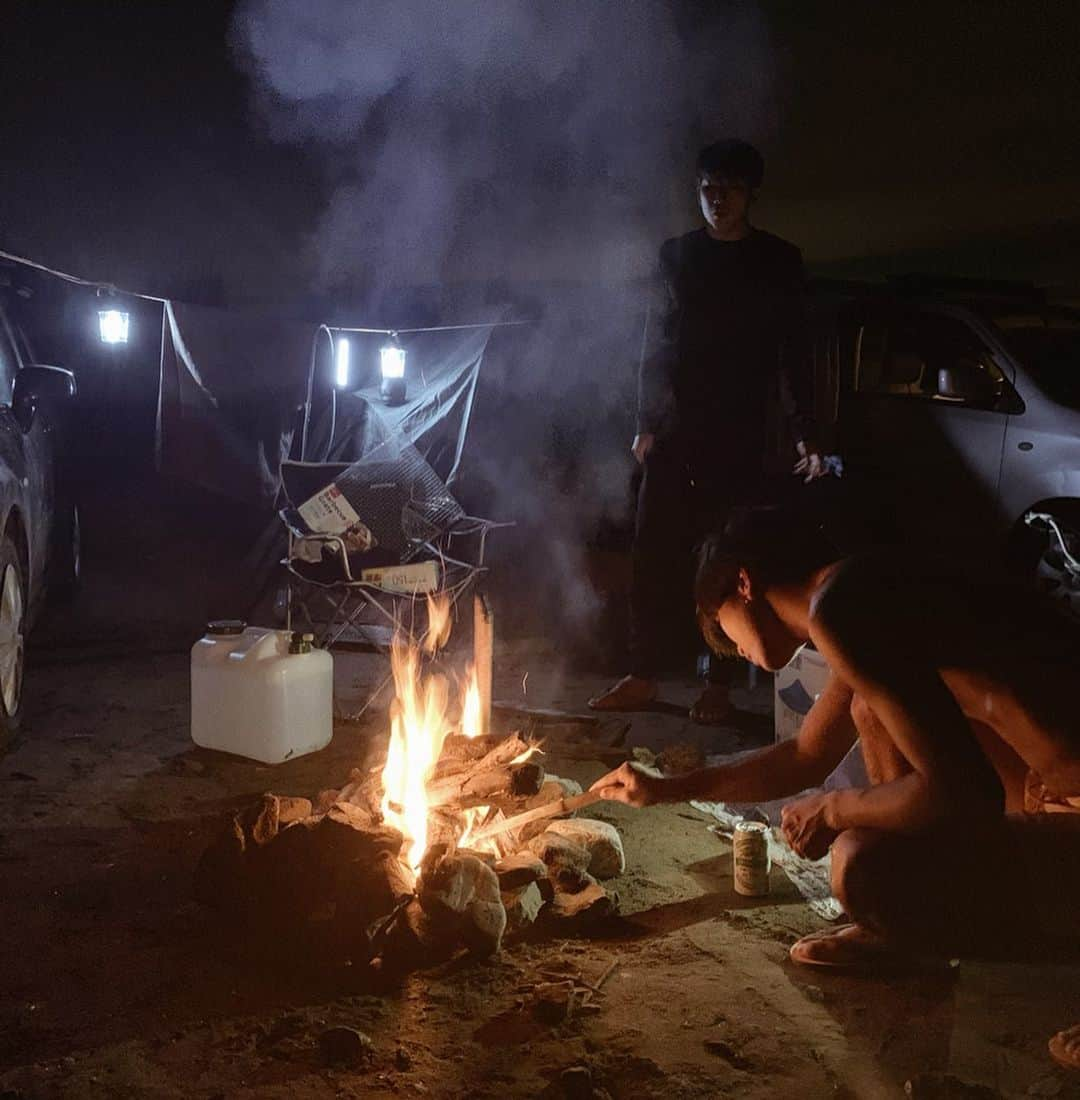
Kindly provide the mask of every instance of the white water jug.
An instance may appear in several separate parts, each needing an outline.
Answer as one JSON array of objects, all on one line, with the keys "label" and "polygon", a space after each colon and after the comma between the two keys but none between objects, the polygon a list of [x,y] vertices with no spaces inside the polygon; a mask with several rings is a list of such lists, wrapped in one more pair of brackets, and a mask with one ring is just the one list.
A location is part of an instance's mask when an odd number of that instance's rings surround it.
[{"label": "white water jug", "polygon": [[333,659],[327,651],[312,648],[311,636],[245,625],[240,622],[210,623],[206,635],[193,645],[191,657],[191,736],[196,745],[239,755],[265,763],[278,763],[321,749],[331,741],[333,730]]}]

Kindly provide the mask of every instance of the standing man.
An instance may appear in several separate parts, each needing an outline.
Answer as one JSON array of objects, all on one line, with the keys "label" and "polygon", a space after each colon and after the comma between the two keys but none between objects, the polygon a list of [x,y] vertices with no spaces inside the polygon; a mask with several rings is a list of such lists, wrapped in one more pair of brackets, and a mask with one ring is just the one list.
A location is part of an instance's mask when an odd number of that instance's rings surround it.
[{"label": "standing man", "polygon": [[[636,515],[631,606],[631,673],[588,704],[595,710],[632,710],[647,707],[656,696],[658,675],[681,619],[691,622],[693,547],[708,531],[717,527],[732,504],[756,502],[763,493],[769,405],[773,394],[780,401],[802,458],[795,469],[811,480],[822,473],[821,459],[809,433],[809,367],[803,328],[803,266],[797,247],[751,225],[748,215],[764,178],[762,154],[746,142],[730,140],[707,146],[698,156],[696,182],[704,228],[665,242],[659,255],[664,302],[654,345],[640,366],[638,424],[631,451],[643,468]],[[690,712],[695,721],[716,724],[727,717],[730,664],[712,660],[708,685]]]}]

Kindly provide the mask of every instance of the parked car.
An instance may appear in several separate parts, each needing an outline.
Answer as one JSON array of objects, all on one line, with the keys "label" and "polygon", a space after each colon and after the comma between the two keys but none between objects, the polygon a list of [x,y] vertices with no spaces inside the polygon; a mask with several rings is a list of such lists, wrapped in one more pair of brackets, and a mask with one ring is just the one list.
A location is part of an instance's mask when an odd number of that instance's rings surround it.
[{"label": "parked car", "polygon": [[988,555],[1001,550],[1068,610],[1080,615],[1080,311],[1051,305],[1035,287],[911,280],[885,289],[846,290],[815,332],[819,398],[829,405],[846,471],[863,490],[859,497],[870,510],[877,506],[892,522],[893,537],[917,539],[954,554]]},{"label": "parked car", "polygon": [[23,707],[23,668],[25,640],[41,607],[46,590],[69,593],[78,583],[80,564],[79,512],[62,479],[63,434],[76,392],[75,376],[68,370],[35,363],[28,341],[4,302],[0,300],[0,749],[18,729]]}]

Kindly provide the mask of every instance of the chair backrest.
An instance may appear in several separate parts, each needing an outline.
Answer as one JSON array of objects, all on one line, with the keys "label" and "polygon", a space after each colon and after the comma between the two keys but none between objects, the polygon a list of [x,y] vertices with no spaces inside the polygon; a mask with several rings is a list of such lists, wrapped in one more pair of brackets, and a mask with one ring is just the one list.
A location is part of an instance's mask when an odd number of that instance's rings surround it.
[{"label": "chair backrest", "polygon": [[288,500],[296,508],[333,482],[373,536],[376,549],[400,554],[415,547],[418,542],[434,541],[464,515],[464,511],[434,470],[414,446],[395,442],[393,446],[384,445],[376,448],[367,456],[351,464],[286,462],[282,464],[282,478]]},{"label": "chair backrest", "polygon": [[349,467],[348,463],[312,463],[289,460],[281,462],[282,483],[288,503],[295,508],[302,504],[338,478]]}]

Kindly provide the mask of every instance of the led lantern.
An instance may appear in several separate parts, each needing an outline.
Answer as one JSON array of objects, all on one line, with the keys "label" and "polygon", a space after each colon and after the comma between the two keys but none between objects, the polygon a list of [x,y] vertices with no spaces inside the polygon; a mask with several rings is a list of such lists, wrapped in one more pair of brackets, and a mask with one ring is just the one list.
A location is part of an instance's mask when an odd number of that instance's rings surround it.
[{"label": "led lantern", "polygon": [[348,339],[338,335],[335,344],[335,383],[337,387],[342,389],[347,388],[349,383],[350,345]]},{"label": "led lantern", "polygon": [[104,309],[98,311],[100,340],[104,343],[110,345],[127,344],[129,336],[129,314],[125,311],[114,309]]},{"label": "led lantern", "polygon": [[380,349],[380,361],[381,375],[380,396],[387,405],[400,405],[406,400],[407,386],[405,374],[406,352],[394,339],[393,343],[385,345]]}]

